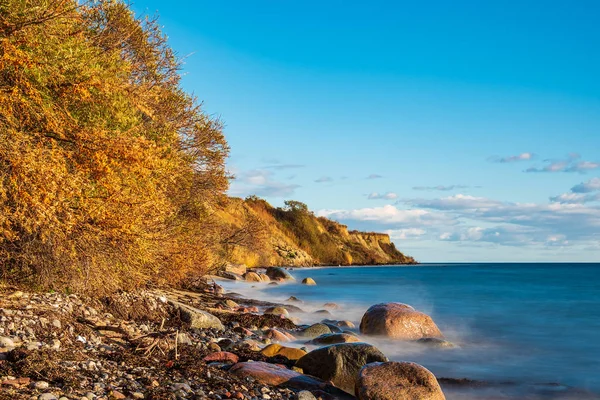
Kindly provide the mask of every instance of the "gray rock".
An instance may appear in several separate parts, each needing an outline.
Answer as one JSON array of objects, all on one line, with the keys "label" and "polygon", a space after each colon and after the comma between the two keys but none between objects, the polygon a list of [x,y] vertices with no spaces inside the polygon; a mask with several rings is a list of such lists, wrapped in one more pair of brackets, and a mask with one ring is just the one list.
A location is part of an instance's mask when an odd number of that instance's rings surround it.
[{"label": "gray rock", "polygon": [[312,338],[314,338],[320,336],[324,334],[328,334],[332,333],[331,329],[326,325],[321,323],[317,323],[310,326],[301,331],[301,335],[305,337]]},{"label": "gray rock", "polygon": [[298,360],[295,366],[301,368],[305,374],[311,375],[327,381],[331,381],[337,387],[353,395],[358,372],[364,365],[374,362],[387,362],[388,360],[386,356],[374,346],[364,343],[343,343],[327,346],[314,350]]},{"label": "gray rock", "polygon": [[296,280],[295,279],[290,273],[283,269],[278,267],[268,267],[266,271],[266,275],[271,279],[272,279]]},{"label": "gray rock", "polygon": [[298,400],[317,400],[315,396],[309,391],[303,390],[298,393]]},{"label": "gray rock", "polygon": [[45,381],[37,381],[32,385],[33,387],[34,388],[38,390],[44,390],[48,388],[49,388],[49,383]]},{"label": "gray rock", "polygon": [[221,331],[225,329],[220,320],[212,314],[184,304],[174,300],[169,299],[169,302],[174,306],[178,308],[184,321],[190,323],[191,328],[202,329],[213,328]]}]

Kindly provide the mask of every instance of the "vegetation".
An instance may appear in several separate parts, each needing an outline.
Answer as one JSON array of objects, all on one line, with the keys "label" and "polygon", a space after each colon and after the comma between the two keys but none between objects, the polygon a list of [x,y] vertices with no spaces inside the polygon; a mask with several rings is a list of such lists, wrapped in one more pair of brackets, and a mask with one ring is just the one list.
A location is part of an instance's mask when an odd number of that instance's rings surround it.
[{"label": "vegetation", "polygon": [[193,98],[183,92],[179,84],[179,62],[153,20],[137,20],[124,3],[117,1],[99,1],[80,6],[73,0],[4,0],[0,5],[0,271],[2,280],[25,282],[47,288],[105,290],[134,287],[150,281],[176,281],[193,271],[210,265],[213,228],[210,209],[222,196],[228,185],[224,162],[229,150],[219,123],[203,113]]}]

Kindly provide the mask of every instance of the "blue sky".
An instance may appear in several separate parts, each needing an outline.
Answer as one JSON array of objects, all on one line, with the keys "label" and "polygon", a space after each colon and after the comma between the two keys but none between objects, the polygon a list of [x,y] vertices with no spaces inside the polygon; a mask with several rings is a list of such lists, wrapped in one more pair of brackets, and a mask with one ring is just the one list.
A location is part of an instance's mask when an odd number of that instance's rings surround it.
[{"label": "blue sky", "polygon": [[230,187],[232,195],[258,194],[277,206],[288,198],[306,202],[312,210],[356,228],[389,232],[400,249],[422,261],[600,261],[600,28],[600,3],[593,1],[439,1],[420,2],[376,1],[179,1],[137,0],[133,7],[138,14],[158,15],[172,46],[185,60],[183,86],[204,102],[204,110],[221,118],[232,150],[228,167],[237,177]]}]

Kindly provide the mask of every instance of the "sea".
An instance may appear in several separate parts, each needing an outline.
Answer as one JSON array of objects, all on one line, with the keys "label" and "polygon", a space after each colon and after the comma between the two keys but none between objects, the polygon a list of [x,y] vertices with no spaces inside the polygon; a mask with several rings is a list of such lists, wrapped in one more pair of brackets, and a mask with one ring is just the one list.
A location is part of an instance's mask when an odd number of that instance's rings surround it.
[{"label": "sea", "polygon": [[[440,381],[447,399],[570,399],[600,399],[600,264],[566,263],[439,264],[407,266],[388,266],[297,268],[290,271],[297,281],[276,285],[259,283],[225,282],[226,289],[253,298],[284,303],[291,295],[301,299],[303,312],[294,315],[306,324],[319,321],[324,317],[313,312],[324,307],[325,303],[334,302],[340,306],[329,318],[351,320],[358,327],[363,314],[371,305],[384,302],[402,302],[430,315],[448,340],[458,346],[451,349],[434,348],[414,343],[366,337],[364,341],[376,345],[390,360],[417,362],[433,372]],[[300,283],[307,276],[317,281],[317,286],[307,286]]]}]

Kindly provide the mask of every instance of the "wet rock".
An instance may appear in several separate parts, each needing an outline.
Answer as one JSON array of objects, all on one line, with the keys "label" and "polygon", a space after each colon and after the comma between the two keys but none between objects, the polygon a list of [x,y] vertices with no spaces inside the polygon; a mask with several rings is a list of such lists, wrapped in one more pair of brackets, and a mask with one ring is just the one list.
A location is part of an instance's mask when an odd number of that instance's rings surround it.
[{"label": "wet rock", "polygon": [[303,301],[294,296],[290,296],[286,301],[287,302],[294,302],[303,303]]},{"label": "wet rock", "polygon": [[416,311],[413,307],[400,303],[382,303],[371,306],[363,316],[360,325],[360,333],[368,335],[374,335],[385,336],[390,338],[406,340],[416,340],[427,337],[433,337],[442,338],[443,336],[439,329],[430,316],[426,314]]},{"label": "wet rock", "polygon": [[268,275],[262,273],[260,274],[259,275],[259,276],[262,282],[270,282],[271,280]]},{"label": "wet rock", "polygon": [[249,282],[260,282],[262,281],[260,277],[257,273],[253,272],[247,272],[244,276],[245,280]]},{"label": "wet rock", "polygon": [[336,322],[336,325],[341,328],[349,328],[351,329],[356,327],[354,323],[350,321],[344,320]]},{"label": "wet rock", "polygon": [[233,272],[227,271],[220,271],[218,275],[223,278],[231,280],[240,281],[244,280],[244,278],[243,276]]},{"label": "wet rock", "polygon": [[286,280],[295,280],[295,279],[290,273],[283,269],[278,267],[269,267],[266,271],[266,275],[268,275],[271,280],[276,280],[281,279],[285,281]]},{"label": "wet rock", "polygon": [[274,341],[281,342],[287,342],[294,341],[296,338],[292,335],[286,332],[279,331],[278,329],[272,328],[268,329],[265,333],[265,337],[266,337]]},{"label": "wet rock", "polygon": [[330,302],[328,303],[326,303],[322,306],[328,309],[334,310],[338,310],[340,308],[338,304]]},{"label": "wet rock", "polygon": [[289,313],[287,309],[283,307],[279,306],[274,306],[276,307],[270,307],[265,310],[264,314],[281,315],[287,317],[289,316]]},{"label": "wet rock", "polygon": [[298,400],[317,400],[317,399],[311,392],[303,390],[298,393]]},{"label": "wet rock", "polygon": [[285,357],[289,360],[297,360],[307,354],[304,350],[298,348],[288,347],[282,346],[278,344],[270,344],[261,350],[261,355],[262,354],[268,357],[281,356]]},{"label": "wet rock", "polygon": [[445,400],[445,397],[434,375],[425,368],[417,364],[408,362],[376,362],[365,366],[359,371],[356,386],[356,396],[358,400],[395,400],[399,399],[414,400]]},{"label": "wet rock", "polygon": [[301,283],[305,285],[317,285],[313,278],[307,277],[308,278],[304,278]]},{"label": "wet rock", "polygon": [[239,304],[238,304],[234,301],[230,299],[226,299],[224,302],[224,303],[228,308],[232,308],[233,309],[239,307]]},{"label": "wet rock", "polygon": [[343,333],[333,333],[331,334],[325,334],[317,337],[306,343],[308,344],[319,345],[326,345],[342,343],[356,343],[361,341],[358,337],[349,334]]},{"label": "wet rock", "polygon": [[314,312],[314,314],[319,315],[325,315],[330,316],[331,314],[332,313],[328,310],[322,309],[323,310],[318,310]]},{"label": "wet rock", "polygon": [[212,328],[219,330],[223,330],[225,329],[220,320],[213,315],[207,312],[184,304],[173,300],[168,301],[174,306],[179,309],[182,319],[186,322],[190,323],[191,328],[202,329]]},{"label": "wet rock", "polygon": [[321,323],[317,323],[310,326],[301,331],[301,335],[305,337],[312,338],[314,338],[324,334],[328,334],[332,333],[330,328],[326,325]]},{"label": "wet rock", "polygon": [[365,365],[374,362],[384,362],[388,361],[385,355],[379,351],[376,347],[365,343],[345,343],[326,346],[312,351],[296,362],[296,366],[303,369],[304,373],[315,376],[326,381],[331,381],[337,387],[353,395],[358,371]]}]

